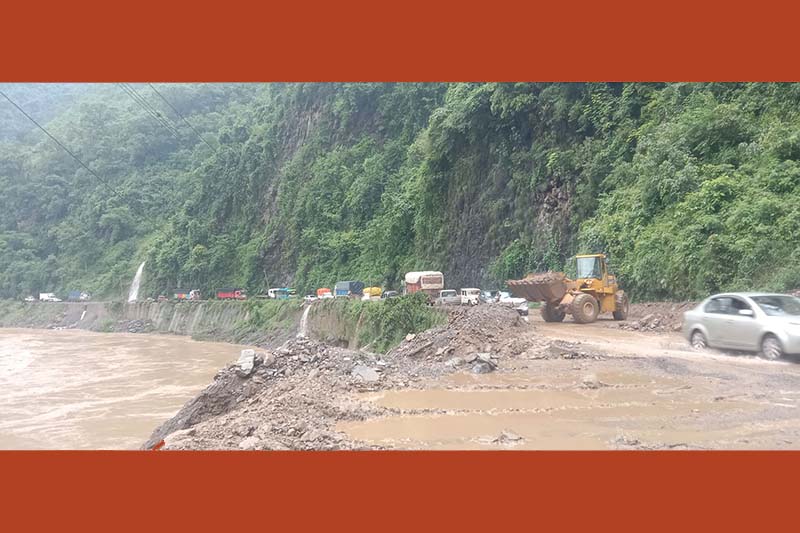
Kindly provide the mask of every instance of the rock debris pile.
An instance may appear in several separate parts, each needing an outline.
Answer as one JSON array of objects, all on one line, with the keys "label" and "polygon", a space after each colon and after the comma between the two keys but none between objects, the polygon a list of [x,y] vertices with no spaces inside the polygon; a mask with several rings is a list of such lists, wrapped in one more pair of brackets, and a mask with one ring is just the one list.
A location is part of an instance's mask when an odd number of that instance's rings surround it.
[{"label": "rock debris pile", "polygon": [[695,303],[688,302],[675,304],[665,303],[649,303],[635,304],[631,306],[631,311],[628,320],[617,325],[622,329],[637,331],[665,332],[670,331],[680,331],[682,324],[683,313],[688,310],[694,307]]},{"label": "rock debris pile", "polygon": [[514,310],[501,306],[485,306],[453,310],[446,325],[417,334],[410,334],[403,343],[385,355],[330,346],[305,337],[291,339],[275,350],[245,349],[237,362],[218,372],[210,385],[155,431],[143,447],[149,449],[164,440],[166,445],[163,449],[363,449],[370,448],[349,440],[335,429],[336,422],[343,420],[361,420],[385,412],[384,408],[357,401],[352,393],[413,386],[420,381],[456,371],[491,372],[500,366],[504,358],[519,354],[527,349],[522,329],[532,332],[533,328],[521,320]]}]

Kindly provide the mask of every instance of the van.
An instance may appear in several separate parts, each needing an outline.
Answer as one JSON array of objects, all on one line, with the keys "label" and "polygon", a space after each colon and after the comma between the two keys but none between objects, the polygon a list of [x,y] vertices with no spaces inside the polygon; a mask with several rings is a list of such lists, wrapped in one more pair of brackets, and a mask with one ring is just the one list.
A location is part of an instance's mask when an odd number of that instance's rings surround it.
[{"label": "van", "polygon": [[468,288],[464,289],[461,289],[460,293],[461,297],[461,305],[478,305],[480,302],[481,291],[477,288]]}]

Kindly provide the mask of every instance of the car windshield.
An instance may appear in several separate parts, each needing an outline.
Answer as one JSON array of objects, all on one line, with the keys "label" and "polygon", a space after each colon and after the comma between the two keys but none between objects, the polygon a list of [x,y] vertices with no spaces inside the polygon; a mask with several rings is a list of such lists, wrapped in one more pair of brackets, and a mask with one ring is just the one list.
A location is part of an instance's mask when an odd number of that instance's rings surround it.
[{"label": "car windshield", "polygon": [[800,299],[792,296],[778,295],[767,295],[763,296],[756,296],[752,298],[767,315],[772,316],[788,316],[786,315],[796,316],[800,315]]},{"label": "car windshield", "polygon": [[456,291],[454,290],[449,290],[445,291],[442,291],[441,295],[445,297],[454,296],[456,295]]},{"label": "car windshield", "polygon": [[600,271],[599,258],[595,257],[579,257],[576,264],[577,272],[577,278],[582,279],[590,278],[601,279]]}]

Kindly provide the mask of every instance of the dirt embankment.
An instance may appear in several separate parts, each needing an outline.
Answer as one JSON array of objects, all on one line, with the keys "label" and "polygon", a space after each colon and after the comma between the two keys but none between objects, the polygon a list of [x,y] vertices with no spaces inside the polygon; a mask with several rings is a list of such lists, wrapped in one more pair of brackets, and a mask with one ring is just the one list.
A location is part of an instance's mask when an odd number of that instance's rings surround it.
[{"label": "dirt embankment", "polygon": [[452,310],[448,325],[416,335],[409,335],[403,343],[385,355],[330,346],[305,338],[292,339],[276,350],[266,350],[255,355],[252,372],[244,372],[238,363],[220,371],[211,385],[181,409],[177,415],[158,428],[144,446],[151,447],[164,439],[167,449],[349,449],[366,447],[335,430],[336,422],[358,420],[381,413],[385,410],[354,401],[349,393],[413,387],[425,380],[448,374],[459,368],[477,373],[490,372],[527,348],[521,339],[533,339],[533,327],[520,319],[515,311],[499,306],[480,306],[475,308]]},{"label": "dirt embankment", "polygon": [[0,301],[0,327],[24,327],[46,329],[82,329],[100,332],[164,333],[190,336],[195,339],[220,341],[247,344],[261,344],[278,345],[294,335],[302,312],[302,303],[297,301],[234,302],[230,301],[178,302],[30,302]]}]

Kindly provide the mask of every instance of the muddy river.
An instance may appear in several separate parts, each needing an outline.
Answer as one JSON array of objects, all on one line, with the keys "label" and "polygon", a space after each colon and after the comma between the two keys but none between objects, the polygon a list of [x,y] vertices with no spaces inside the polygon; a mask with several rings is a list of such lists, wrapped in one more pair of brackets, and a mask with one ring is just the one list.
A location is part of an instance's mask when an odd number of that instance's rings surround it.
[{"label": "muddy river", "polygon": [[193,341],[185,337],[129,334],[105,334],[76,330],[0,329],[0,449],[137,449],[157,426],[170,417],[187,401],[208,385],[217,371],[237,358],[242,347],[229,344]]}]

